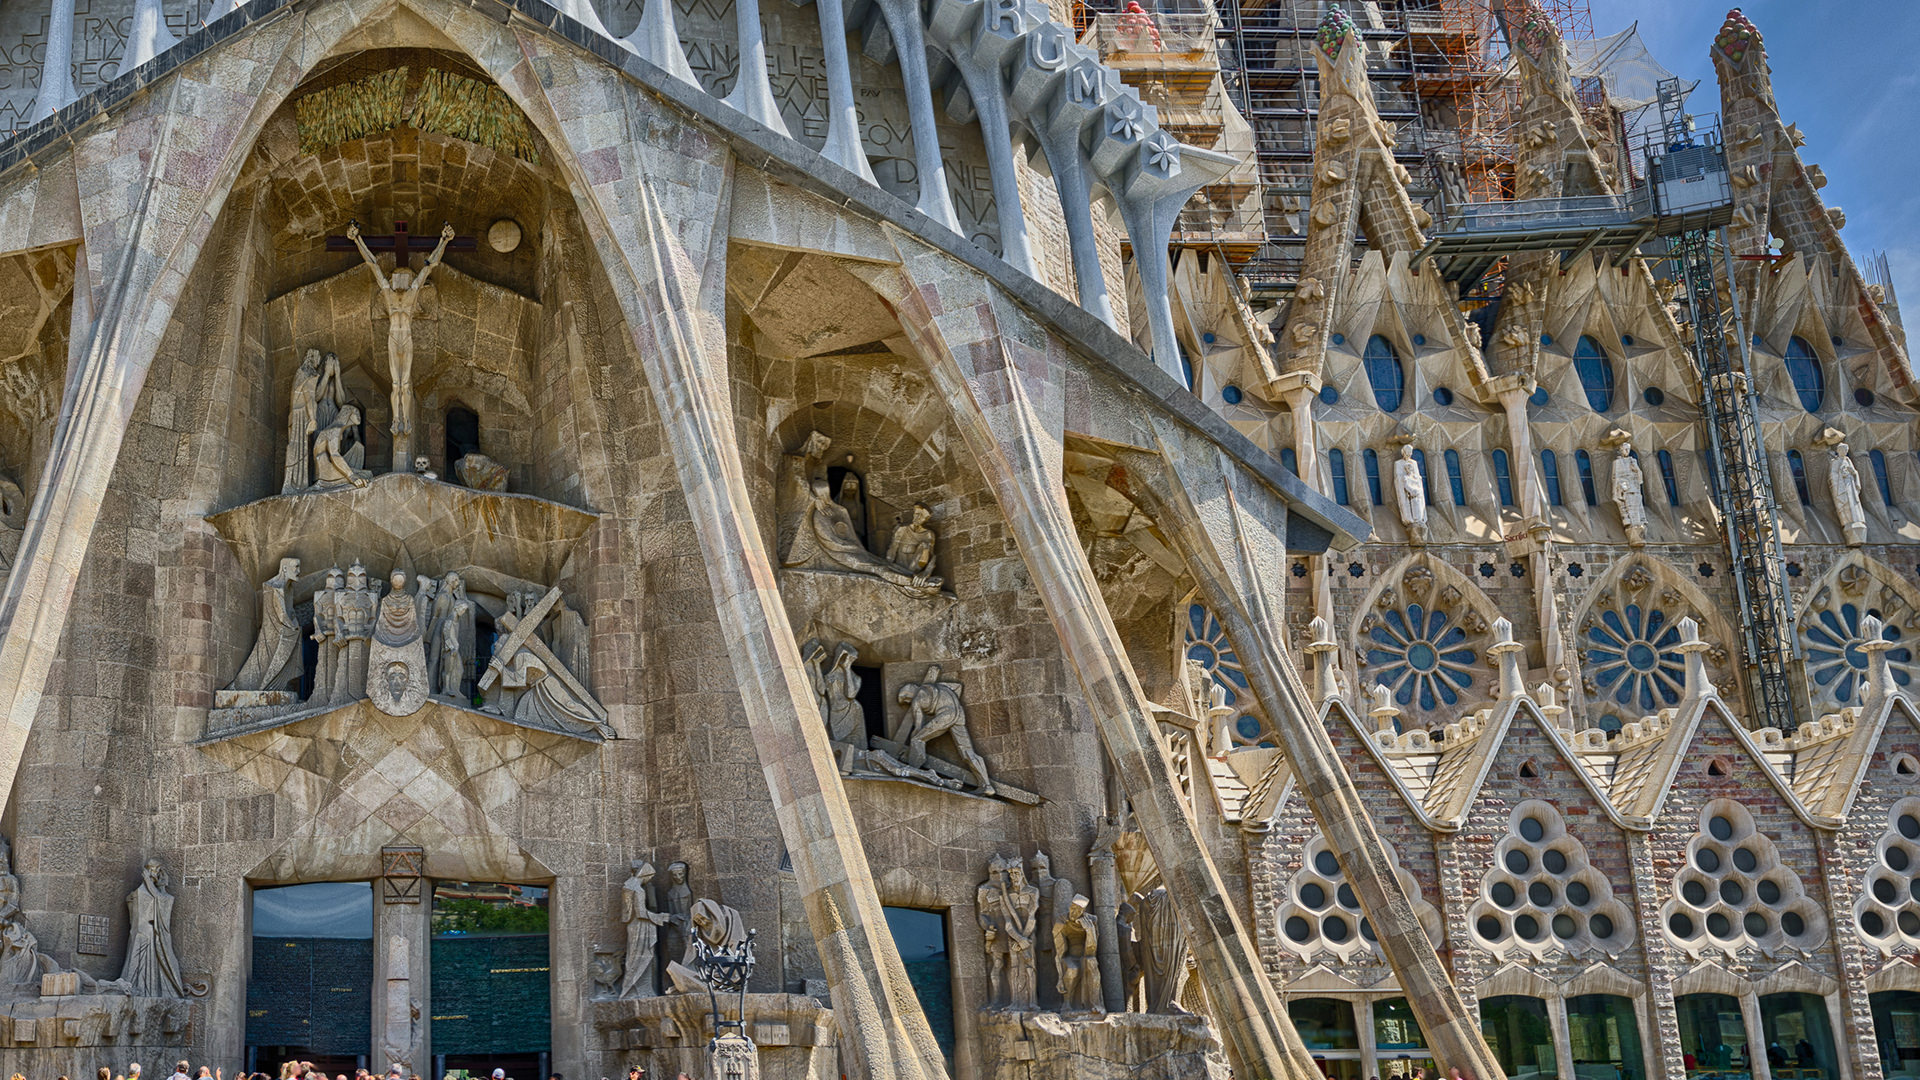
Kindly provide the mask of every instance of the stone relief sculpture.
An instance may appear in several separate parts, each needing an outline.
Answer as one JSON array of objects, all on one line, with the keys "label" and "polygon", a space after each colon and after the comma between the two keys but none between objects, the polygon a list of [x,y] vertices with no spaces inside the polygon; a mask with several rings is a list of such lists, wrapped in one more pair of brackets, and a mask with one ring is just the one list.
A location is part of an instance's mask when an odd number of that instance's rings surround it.
[{"label": "stone relief sculpture", "polygon": [[[996,791],[984,761],[975,750],[967,728],[960,683],[942,680],[939,666],[930,666],[922,682],[905,684],[900,689],[897,700],[907,711],[896,732],[894,742],[905,746],[903,760],[912,768],[927,767],[930,760],[936,762],[931,771],[971,782],[980,794],[992,796]],[[950,738],[971,772],[961,777],[954,777],[952,765],[928,757],[927,743],[944,735]]]},{"label": "stone relief sculpture", "polygon": [[[952,791],[962,788],[967,771],[947,763],[911,765],[899,758],[905,752],[898,742],[882,738],[878,747],[867,733],[865,716],[857,698],[864,678],[851,669],[860,656],[853,646],[843,642],[832,649],[832,667],[827,666],[828,647],[818,639],[809,639],[801,648],[816,703],[836,755],[839,771],[844,776],[884,776],[913,780]],[[935,770],[942,764],[952,776]]]},{"label": "stone relief sculpture", "polygon": [[183,997],[203,995],[207,990],[205,983],[188,983],[174,948],[171,921],[175,898],[167,889],[166,877],[158,858],[149,858],[144,865],[140,884],[128,895],[129,935],[126,959],[120,980],[133,995],[152,997]]},{"label": "stone relief sculpture", "polygon": [[20,906],[21,886],[18,877],[11,872],[10,845],[0,837],[0,999],[31,998],[41,996],[44,976],[64,975],[72,980],[70,992],[101,993],[131,993],[128,984],[120,980],[98,980],[82,971],[67,971],[39,949],[36,936],[26,927]]},{"label": "stone relief sculpture", "polygon": [[1838,442],[1833,445],[1830,452],[1828,477],[1832,500],[1848,546],[1858,547],[1864,542],[1866,519],[1861,497],[1861,480],[1858,470],[1850,456],[1848,443]]},{"label": "stone relief sculpture", "polygon": [[623,886],[621,920],[626,928],[627,942],[623,978],[617,996],[621,998],[642,998],[656,996],[655,969],[661,927],[670,921],[670,913],[652,911],[647,891],[655,875],[654,867],[643,859],[631,862],[633,873]]},{"label": "stone relief sculpture", "polygon": [[318,410],[321,352],[317,349],[308,349],[296,373],[289,399],[288,434],[283,481],[283,493],[292,493],[304,490],[311,484],[312,440],[319,427]]},{"label": "stone relief sculpture", "polygon": [[361,467],[364,463],[365,445],[357,432],[362,418],[359,406],[348,404],[342,407],[330,423],[319,432],[314,441],[313,460],[313,490],[333,490],[349,486],[364,487],[370,483],[372,472]]},{"label": "stone relief sculpture", "polygon": [[476,490],[502,492],[507,491],[508,471],[506,466],[483,454],[476,452],[468,452],[455,463],[453,470],[456,477],[463,485]]},{"label": "stone relief sculpture", "polygon": [[414,417],[413,387],[411,381],[414,347],[412,333],[412,319],[418,314],[421,294],[432,272],[441,262],[448,244],[456,235],[450,224],[444,225],[437,245],[417,277],[404,266],[397,268],[389,279],[362,238],[357,222],[350,222],[347,233],[373,274],[388,313],[388,356],[391,378],[392,433],[394,440],[394,468],[404,472],[411,459],[410,446]]},{"label": "stone relief sculpture", "polygon": [[680,959],[669,963],[667,973],[675,993],[705,992],[707,984],[696,968],[697,960],[696,943],[704,944],[709,951],[731,950],[745,943],[749,936],[741,913],[736,908],[705,898],[695,901],[690,910],[685,954]]},{"label": "stone relief sculpture", "polygon": [[1633,445],[1623,437],[1618,443],[1611,478],[1612,497],[1630,545],[1637,547],[1645,545],[1647,520],[1643,497],[1644,475],[1633,455]]},{"label": "stone relief sculpture", "polygon": [[1418,461],[1414,458],[1414,446],[1405,443],[1393,468],[1394,488],[1399,514],[1413,543],[1425,542],[1428,517],[1425,484]]},{"label": "stone relief sculpture", "polygon": [[[876,577],[918,600],[940,596],[943,580],[932,575],[932,555],[935,537],[923,507],[916,508],[912,521],[900,528],[910,530],[904,539],[897,534],[886,558],[867,549],[865,521],[857,522],[842,501],[836,501],[822,463],[830,439],[818,432],[811,433],[799,451],[785,456],[780,494],[781,537],[784,554],[780,565],[789,568],[833,570]],[[911,563],[896,562],[894,553],[911,554]],[[864,519],[864,498],[859,500]]]},{"label": "stone relief sculpture", "polygon": [[2,583],[16,558],[23,530],[28,514],[28,503],[21,488],[5,475],[0,475],[0,583]]},{"label": "stone relief sculpture", "polygon": [[1086,896],[1075,894],[1069,898],[1067,916],[1055,924],[1052,933],[1057,972],[1057,988],[1064,1012],[1100,1014],[1104,1012],[1101,996],[1101,977],[1098,955],[1098,923],[1089,910],[1090,902]]},{"label": "stone relief sculpture", "polygon": [[853,470],[854,456],[850,454],[845,457],[845,469],[834,501],[846,512],[854,534],[863,544],[869,541],[869,526],[866,503],[861,476]]},{"label": "stone relief sculpture", "polygon": [[520,592],[508,598],[508,608],[495,623],[507,635],[496,645],[492,660],[479,688],[486,691],[497,677],[504,692],[487,702],[484,710],[512,716],[519,723],[577,734],[592,733],[612,737],[606,711],[534,632],[553,610],[560,596],[556,587],[542,597]]},{"label": "stone relief sculpture", "polygon": [[337,568],[330,568],[325,574],[323,587],[315,592],[313,603],[314,631],[310,637],[317,645],[313,685],[309,701],[332,701],[335,695],[334,680],[337,674],[336,653],[333,643],[340,632],[340,597],[344,591],[345,575]]},{"label": "stone relief sculpture", "polygon": [[356,560],[346,574],[346,585],[335,601],[338,619],[333,641],[332,705],[345,705],[364,693],[372,632],[377,615],[377,597],[374,589],[370,587],[366,568]]},{"label": "stone relief sculpture", "polygon": [[436,592],[428,638],[429,685],[434,693],[457,700],[462,698],[462,686],[466,674],[464,657],[467,639],[470,635],[472,604],[467,598],[463,580],[457,572],[449,572],[440,581]]},{"label": "stone relief sculpture", "polygon": [[1179,1004],[1181,986],[1187,974],[1187,947],[1185,935],[1166,888],[1159,886],[1151,890],[1135,893],[1130,902],[1133,912],[1133,929],[1137,936],[1135,954],[1140,980],[1139,1011],[1155,1013],[1185,1013]]},{"label": "stone relief sculpture", "polygon": [[1011,1011],[1035,1011],[1037,1007],[1035,927],[1040,899],[1037,887],[1026,882],[1024,867],[1017,856],[997,857],[990,862],[988,879],[976,890],[976,916],[984,934],[991,988],[990,1008]]},{"label": "stone relief sculpture", "polygon": [[260,595],[261,625],[251,652],[228,689],[234,691],[264,691],[278,688],[273,685],[296,655],[301,635],[301,626],[295,618],[287,589],[299,576],[299,559],[283,558],[275,575],[262,584]]},{"label": "stone relief sculpture", "polygon": [[[406,591],[406,572],[396,569],[390,574],[388,594],[380,600],[369,653],[366,693],[376,709],[393,716],[407,716],[418,710],[428,697],[427,656],[424,643],[426,625],[420,596]],[[431,604],[431,579],[422,577],[419,588]]]},{"label": "stone relief sculpture", "polygon": [[694,898],[688,881],[689,867],[684,861],[673,861],[667,866],[668,884],[662,903],[670,920],[661,928],[660,955],[673,959],[682,956],[690,947],[689,936]]},{"label": "stone relief sculpture", "polygon": [[889,544],[886,560],[917,576],[926,572],[932,566],[936,534],[927,525],[932,513],[924,504],[916,503],[912,508],[909,520],[898,525]]}]

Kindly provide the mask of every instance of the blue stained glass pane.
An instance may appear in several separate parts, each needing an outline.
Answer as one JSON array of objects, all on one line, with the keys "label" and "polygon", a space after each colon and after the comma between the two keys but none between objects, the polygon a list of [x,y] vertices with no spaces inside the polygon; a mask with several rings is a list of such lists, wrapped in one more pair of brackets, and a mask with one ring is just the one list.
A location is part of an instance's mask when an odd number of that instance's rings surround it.
[{"label": "blue stained glass pane", "polygon": [[1583,335],[1578,340],[1573,364],[1593,411],[1605,413],[1611,409],[1614,392],[1614,372],[1611,360],[1592,337]]},{"label": "blue stained glass pane", "polygon": [[1891,490],[1886,458],[1883,451],[1875,449],[1869,453],[1870,464],[1883,500],[1883,505],[1892,506],[1894,502]]},{"label": "blue stained glass pane", "polygon": [[1562,492],[1556,454],[1550,449],[1541,450],[1542,473],[1549,504],[1555,506],[1562,506]]},{"label": "blue stained glass pane", "polygon": [[1284,468],[1295,475],[1299,476],[1296,451],[1290,447],[1281,449],[1280,460]]},{"label": "blue stained glass pane", "polygon": [[1510,507],[1514,505],[1513,490],[1507,453],[1501,449],[1494,449],[1491,454],[1501,506]]},{"label": "blue stained glass pane", "polygon": [[1250,740],[1257,739],[1261,733],[1257,718],[1251,715],[1242,715],[1236,722],[1235,726],[1237,732],[1242,738]]},{"label": "blue stained glass pane", "polygon": [[1207,610],[1202,604],[1191,604],[1189,611],[1190,626],[1194,637],[1205,638],[1205,621],[1207,617]]},{"label": "blue stained glass pane", "polygon": [[1378,406],[1384,412],[1396,412],[1402,403],[1405,387],[1404,370],[1395,350],[1383,336],[1375,334],[1369,338],[1364,353],[1364,366]]},{"label": "blue stained glass pane", "polygon": [[1337,503],[1341,505],[1349,505],[1349,489],[1344,452],[1338,449],[1330,449],[1328,453],[1329,467],[1333,492]]},{"label": "blue stained glass pane", "polygon": [[1423,709],[1434,709],[1437,703],[1434,695],[1432,681],[1425,679],[1420,679],[1420,704]]},{"label": "blue stained glass pane", "polygon": [[1785,364],[1794,389],[1803,408],[1809,412],[1817,412],[1823,404],[1825,390],[1823,369],[1817,357],[1807,342],[1797,336],[1791,338],[1785,356]]},{"label": "blue stained glass pane", "polygon": [[1368,448],[1363,453],[1363,461],[1371,503],[1377,506],[1383,504],[1383,497],[1378,456],[1374,449]]},{"label": "blue stained glass pane", "polygon": [[1591,458],[1587,450],[1581,449],[1576,451],[1576,464],[1584,499],[1587,505],[1592,506],[1597,505],[1597,499]]},{"label": "blue stained glass pane", "polygon": [[1668,450],[1662,449],[1657,453],[1657,459],[1667,493],[1670,506],[1680,506],[1680,501],[1677,486],[1672,456]]},{"label": "blue stained glass pane", "polygon": [[1466,506],[1460,460],[1457,451],[1449,449],[1444,452],[1443,457],[1448,477],[1453,504],[1457,506]]}]

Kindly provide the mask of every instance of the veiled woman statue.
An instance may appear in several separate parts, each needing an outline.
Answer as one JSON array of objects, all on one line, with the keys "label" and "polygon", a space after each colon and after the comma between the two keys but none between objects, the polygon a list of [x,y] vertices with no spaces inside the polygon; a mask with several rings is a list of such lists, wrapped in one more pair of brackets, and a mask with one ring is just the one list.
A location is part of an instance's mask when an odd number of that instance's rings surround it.
[{"label": "veiled woman statue", "polygon": [[272,689],[271,684],[293,657],[301,637],[301,626],[295,619],[287,589],[299,576],[299,559],[282,558],[276,575],[262,584],[260,594],[261,626],[252,650],[229,689],[248,691]]},{"label": "veiled woman statue", "polygon": [[428,612],[423,610],[420,598],[406,590],[406,572],[396,569],[390,576],[390,592],[380,601],[369,654],[366,692],[375,707],[392,716],[409,716],[424,704],[429,690],[424,639]]},{"label": "veiled woman statue", "polygon": [[[365,446],[357,440],[355,433],[361,421],[359,406],[348,404],[340,409],[331,422],[315,437],[313,454],[315,487],[324,489],[348,486],[365,487],[370,481],[372,473],[359,467],[364,462]],[[356,438],[352,446],[347,445],[349,438]]]},{"label": "veiled woman statue", "polygon": [[283,478],[283,493],[292,493],[305,490],[310,484],[311,440],[321,425],[318,418],[319,391],[321,380],[321,352],[317,349],[309,349],[296,373],[289,398],[288,435]]},{"label": "veiled woman statue", "polygon": [[128,895],[127,902],[130,923],[128,949],[121,978],[134,996],[157,997],[184,997],[197,990],[186,982],[173,943],[171,920],[175,897],[167,891],[165,874],[158,859],[150,858],[144,866],[140,884]]}]

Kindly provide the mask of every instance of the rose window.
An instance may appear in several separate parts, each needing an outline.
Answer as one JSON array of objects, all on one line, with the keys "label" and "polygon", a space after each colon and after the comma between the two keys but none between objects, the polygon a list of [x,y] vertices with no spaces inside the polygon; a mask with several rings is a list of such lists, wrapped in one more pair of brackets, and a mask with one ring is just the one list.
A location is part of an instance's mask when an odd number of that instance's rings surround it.
[{"label": "rose window", "polygon": [[[1862,620],[1868,613],[1853,603],[1843,603],[1836,609],[1821,610],[1803,621],[1803,639],[1808,673],[1818,693],[1824,693],[1840,705],[1851,702],[1864,687],[1868,656],[1862,647],[1867,639],[1862,629]],[[1894,680],[1901,686],[1907,686],[1912,677],[1907,666],[1912,660],[1911,649],[1901,646],[1887,651],[1886,655]],[[1900,641],[1902,633],[1897,625],[1887,624],[1881,634],[1888,641]]]},{"label": "rose window", "polygon": [[1272,745],[1258,716],[1246,710],[1252,698],[1241,663],[1218,618],[1203,604],[1191,603],[1183,630],[1183,656],[1200,664],[1225,692],[1225,703],[1238,712],[1229,725],[1236,745]]},{"label": "rose window", "polygon": [[1624,610],[1605,610],[1587,631],[1588,645],[1584,653],[1590,676],[1600,695],[1621,704],[1649,712],[1680,702],[1685,681],[1684,657],[1676,650],[1681,638],[1677,624],[1669,623],[1665,612],[1628,603]]},{"label": "rose window", "polygon": [[1464,628],[1453,624],[1448,612],[1413,603],[1404,608],[1385,609],[1368,634],[1372,643],[1366,654],[1369,667],[1376,669],[1372,681],[1389,687],[1398,705],[1406,705],[1418,699],[1418,707],[1424,710],[1459,703],[1461,691],[1472,686],[1476,651],[1467,647],[1468,635]]}]

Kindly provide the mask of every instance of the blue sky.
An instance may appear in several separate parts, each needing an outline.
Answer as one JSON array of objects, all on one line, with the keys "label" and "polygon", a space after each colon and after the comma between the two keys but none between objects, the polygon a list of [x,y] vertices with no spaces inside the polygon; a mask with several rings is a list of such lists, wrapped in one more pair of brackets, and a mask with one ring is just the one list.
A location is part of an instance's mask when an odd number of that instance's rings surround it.
[{"label": "blue sky", "polygon": [[[1920,150],[1920,70],[1908,61],[1920,44],[1920,3],[1908,0],[1749,0],[1739,5],[1764,38],[1782,117],[1805,133],[1804,160],[1824,166],[1830,183],[1820,192],[1827,205],[1843,207],[1848,219],[1842,235],[1857,260],[1885,250],[1892,265],[1896,290],[1908,312],[1920,312]],[[1610,34],[1636,21],[1652,55],[1676,75],[1702,81],[1688,105],[1694,114],[1719,113],[1719,94],[1707,51],[1731,4],[1706,0],[1590,0],[1596,35]]]}]

